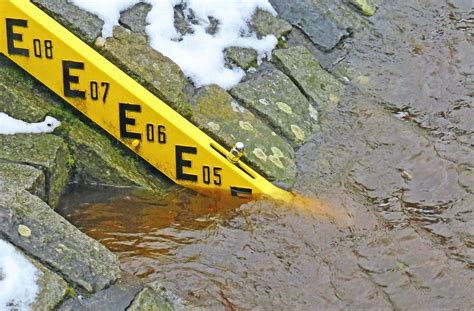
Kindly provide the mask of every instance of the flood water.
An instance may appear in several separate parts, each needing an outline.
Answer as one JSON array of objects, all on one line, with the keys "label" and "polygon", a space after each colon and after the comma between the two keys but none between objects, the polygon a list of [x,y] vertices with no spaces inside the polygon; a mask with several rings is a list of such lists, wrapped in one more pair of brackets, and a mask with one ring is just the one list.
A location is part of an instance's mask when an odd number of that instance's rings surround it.
[{"label": "flood water", "polygon": [[221,201],[176,188],[161,196],[140,192],[109,189],[79,188],[64,197],[59,211],[79,228],[102,243],[119,256],[122,268],[150,282],[158,282],[195,305],[210,309],[253,310],[374,309],[474,309],[474,62],[474,3],[462,0],[433,0],[403,1],[381,1],[379,11],[368,28],[347,39],[345,44],[323,58],[321,63],[349,78],[347,93],[338,104],[321,113],[321,131],[297,151],[298,177],[295,189],[303,199],[297,203]]}]

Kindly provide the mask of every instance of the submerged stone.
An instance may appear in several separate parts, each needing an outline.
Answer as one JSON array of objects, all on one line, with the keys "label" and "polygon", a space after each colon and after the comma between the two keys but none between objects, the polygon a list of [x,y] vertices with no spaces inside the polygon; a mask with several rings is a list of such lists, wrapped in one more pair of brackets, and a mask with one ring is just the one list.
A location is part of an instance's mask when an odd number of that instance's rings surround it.
[{"label": "submerged stone", "polygon": [[[121,274],[116,257],[101,244],[85,235],[59,215],[40,199],[24,190],[3,189],[0,198],[0,233],[28,254],[36,258],[42,263],[63,275],[66,279],[80,286],[90,292],[98,291],[114,282]],[[21,224],[31,229],[32,235],[27,238],[23,237],[18,233],[17,228]]]},{"label": "submerged stone", "polygon": [[200,90],[195,98],[194,117],[200,128],[201,128],[229,149],[238,141],[243,142],[245,146],[244,161],[262,174],[271,181],[278,181],[289,186],[293,184],[296,173],[296,166],[294,160],[294,152],[291,146],[271,129],[248,110],[240,105],[226,91],[215,85],[211,85]]},{"label": "submerged stone", "polygon": [[326,16],[311,0],[301,0],[298,5],[294,5],[291,1],[283,0],[270,0],[273,6],[279,14],[282,17],[288,21],[294,26],[299,28],[306,33],[313,43],[325,50],[331,50],[339,43],[341,39],[349,35],[349,32],[345,29],[341,29],[337,23],[330,16]]},{"label": "submerged stone", "polygon": [[322,68],[317,60],[309,50],[302,46],[297,46],[286,49],[281,49],[273,51],[273,61],[279,69],[292,78],[299,87],[303,90],[305,94],[321,107],[329,105],[333,102],[334,97],[337,97],[341,94],[343,86],[336,78]]},{"label": "submerged stone", "polygon": [[102,51],[107,57],[123,70],[144,86],[167,104],[183,115],[190,116],[191,108],[186,90],[190,85],[179,66],[163,55],[150,47],[147,43],[145,38],[133,33],[122,27],[115,27],[113,37],[107,39]]},{"label": "submerged stone", "polygon": [[263,116],[280,132],[295,145],[301,144],[315,132],[319,128],[318,121],[311,112],[311,108],[314,109],[306,98],[288,77],[279,70],[273,69],[272,70],[256,75],[249,80],[238,85],[231,91],[232,95],[242,102],[245,106]]},{"label": "submerged stone", "polygon": [[362,27],[365,23],[361,17],[360,17],[346,5],[344,4],[343,0],[300,0],[296,6],[292,1],[281,0],[269,0],[281,17],[300,29],[307,35],[312,42],[322,49],[327,51],[332,49],[337,46],[342,39],[350,35],[353,31]]},{"label": "submerged stone", "polygon": [[32,0],[32,2],[49,14],[56,20],[75,34],[87,43],[92,44],[100,34],[104,23],[100,18],[93,14],[79,8],[67,0]]},{"label": "submerged stone", "polygon": [[0,150],[0,160],[25,164],[41,169],[46,177],[46,183],[47,187],[46,200],[51,207],[55,208],[64,189],[69,179],[70,166],[67,162],[69,157],[69,152],[64,140],[59,137],[49,134],[33,135],[24,134],[20,135],[0,135],[0,144],[2,147]]}]

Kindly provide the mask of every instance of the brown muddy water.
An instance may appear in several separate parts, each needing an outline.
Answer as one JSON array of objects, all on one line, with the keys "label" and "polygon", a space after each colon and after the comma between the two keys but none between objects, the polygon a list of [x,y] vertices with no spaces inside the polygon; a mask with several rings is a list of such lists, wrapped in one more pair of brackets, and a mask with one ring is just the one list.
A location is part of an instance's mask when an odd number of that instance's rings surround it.
[{"label": "brown muddy water", "polygon": [[[463,0],[381,1],[377,15],[371,18],[371,25],[328,54],[318,55],[326,66],[349,80],[346,94],[340,104],[321,110],[321,131],[297,151],[298,177],[295,188],[300,194],[314,198],[295,205],[264,201],[259,202],[219,201],[176,188],[164,196],[113,189],[77,189],[63,198],[60,212],[82,230],[105,245],[119,256],[122,268],[150,282],[157,282],[196,305],[207,309],[268,310],[361,309],[446,310],[474,310],[474,3]],[[295,35],[289,44],[299,44],[303,39]]]}]

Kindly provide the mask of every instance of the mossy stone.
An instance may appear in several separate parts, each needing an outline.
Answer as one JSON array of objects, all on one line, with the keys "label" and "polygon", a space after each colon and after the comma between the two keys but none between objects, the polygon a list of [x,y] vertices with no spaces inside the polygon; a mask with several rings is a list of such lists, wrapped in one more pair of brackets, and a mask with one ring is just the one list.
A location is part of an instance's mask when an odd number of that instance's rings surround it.
[{"label": "mossy stone", "polygon": [[272,61],[300,87],[306,95],[322,109],[326,109],[334,104],[334,98],[342,95],[343,85],[332,75],[321,67],[319,62],[309,50],[302,46],[296,46],[285,49],[279,49],[274,51]]},{"label": "mossy stone", "polygon": [[40,198],[46,202],[48,198],[46,194],[45,175],[42,170],[28,165],[2,161],[0,164],[0,189],[6,188],[23,189]]},{"label": "mossy stone", "polygon": [[[47,204],[37,197],[24,190],[12,189],[3,189],[0,198],[0,235],[2,235],[29,255],[37,259],[40,263],[49,267],[70,282],[81,287],[88,292],[96,292],[115,282],[121,275],[117,258],[101,244],[83,233],[50,208]],[[28,227],[31,231],[31,237],[23,237],[18,233],[17,229],[20,224]]]},{"label": "mossy stone", "polygon": [[191,86],[179,67],[167,57],[151,48],[147,43],[146,38],[138,35],[122,27],[115,27],[113,37],[107,38],[106,42],[101,51],[107,57],[123,70],[134,78],[138,82],[143,85],[163,101],[181,114],[189,117],[191,112],[189,97],[186,92],[186,88]]},{"label": "mossy stone", "polygon": [[194,110],[194,116],[199,127],[200,127],[229,149],[238,141],[243,142],[245,146],[244,161],[271,181],[278,181],[289,187],[293,185],[296,173],[296,167],[294,157],[294,152],[290,144],[277,134],[267,125],[247,109],[242,106],[236,101],[223,89],[215,85],[211,85],[200,89],[195,99],[196,103]]},{"label": "mossy stone", "polygon": [[256,112],[263,117],[295,146],[299,145],[306,141],[309,137],[319,129],[317,112],[295,84],[287,76],[277,69],[273,69],[269,71],[259,74],[233,88],[231,94],[245,105],[249,109]]},{"label": "mossy stone", "polygon": [[0,135],[0,144],[2,147],[0,150],[0,160],[25,164],[41,169],[46,177],[46,200],[49,205],[54,208],[56,207],[60,197],[63,192],[68,181],[70,168],[67,162],[69,156],[69,152],[66,144],[62,138],[48,134],[34,135],[36,134],[23,134],[19,135]]}]

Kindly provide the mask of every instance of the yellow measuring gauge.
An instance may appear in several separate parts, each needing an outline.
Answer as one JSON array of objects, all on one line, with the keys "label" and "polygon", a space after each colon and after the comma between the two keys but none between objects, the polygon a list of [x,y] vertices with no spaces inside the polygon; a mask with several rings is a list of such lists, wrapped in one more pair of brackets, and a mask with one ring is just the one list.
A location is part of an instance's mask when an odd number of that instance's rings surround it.
[{"label": "yellow measuring gauge", "polygon": [[17,64],[58,95],[171,179],[176,183],[203,193],[215,195],[230,195],[245,198],[257,198],[263,196],[286,201],[291,200],[292,194],[277,187],[239,160],[227,158],[229,151],[224,148],[186,119],[127,75],[89,46],[33,4],[26,0],[0,0],[0,52]]}]

